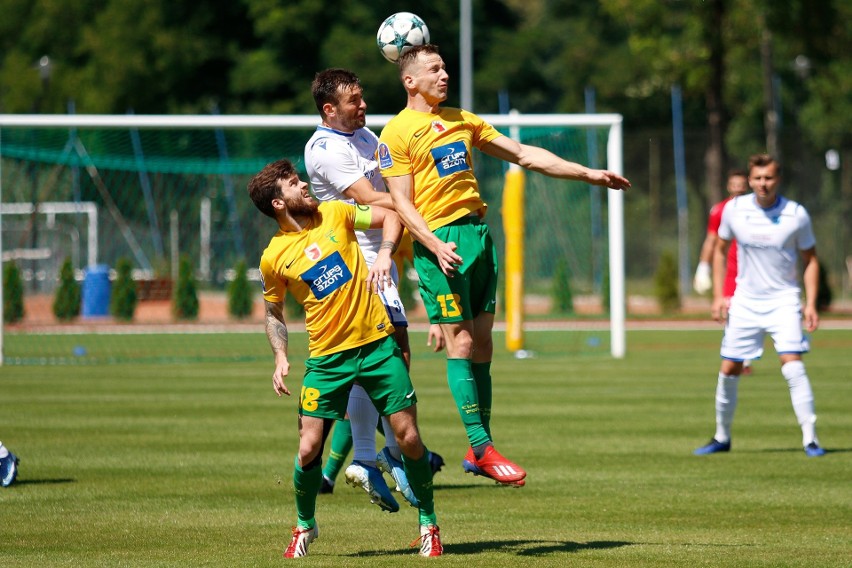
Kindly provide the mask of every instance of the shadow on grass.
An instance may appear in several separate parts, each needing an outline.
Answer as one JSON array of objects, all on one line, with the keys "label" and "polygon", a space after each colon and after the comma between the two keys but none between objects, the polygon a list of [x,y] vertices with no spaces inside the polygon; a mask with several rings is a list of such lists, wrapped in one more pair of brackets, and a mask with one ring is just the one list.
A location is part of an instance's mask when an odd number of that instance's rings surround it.
[{"label": "shadow on grass", "polygon": [[[492,552],[513,553],[518,556],[545,556],[557,553],[571,553],[589,550],[602,550],[618,548],[635,544],[627,541],[598,541],[586,542],[535,540],[501,540],[497,541],[481,541],[444,544],[444,553],[448,555],[471,555]],[[392,551],[365,551],[348,555],[352,557],[406,556],[412,555],[412,548]]]},{"label": "shadow on grass", "polygon": [[[763,449],[747,450],[740,450],[744,453],[805,453],[801,448],[764,448]],[[826,455],[834,453],[845,453],[852,452],[852,448],[824,448]]]},{"label": "shadow on grass", "polygon": [[13,485],[19,486],[22,485],[41,485],[56,484],[73,483],[77,481],[72,478],[57,478],[55,479],[19,479],[15,481]]}]

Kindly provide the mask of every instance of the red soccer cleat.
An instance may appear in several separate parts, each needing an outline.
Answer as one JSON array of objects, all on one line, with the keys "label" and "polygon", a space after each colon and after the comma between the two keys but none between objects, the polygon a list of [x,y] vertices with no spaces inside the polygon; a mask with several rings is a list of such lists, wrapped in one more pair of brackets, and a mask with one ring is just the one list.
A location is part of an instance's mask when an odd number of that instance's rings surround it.
[{"label": "red soccer cleat", "polygon": [[463,468],[465,472],[488,477],[502,484],[520,487],[526,484],[524,480],[526,473],[522,468],[503,457],[493,446],[488,446],[482,458],[477,461],[471,447],[469,449],[462,463]]},{"label": "red soccer cleat", "polygon": [[436,525],[421,525],[420,531],[421,536],[409,545],[413,547],[420,543],[419,555],[426,557],[434,557],[443,555],[443,548],[440,537],[440,528]]}]

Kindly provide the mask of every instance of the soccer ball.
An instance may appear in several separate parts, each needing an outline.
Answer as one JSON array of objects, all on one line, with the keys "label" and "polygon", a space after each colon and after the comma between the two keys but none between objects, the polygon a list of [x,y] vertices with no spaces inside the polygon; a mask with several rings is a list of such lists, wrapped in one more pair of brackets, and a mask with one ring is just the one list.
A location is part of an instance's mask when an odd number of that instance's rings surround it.
[{"label": "soccer ball", "polygon": [[385,19],[380,26],[377,33],[377,44],[382,54],[387,60],[395,63],[404,52],[414,46],[429,43],[430,37],[428,27],[420,17],[410,12],[398,12]]}]

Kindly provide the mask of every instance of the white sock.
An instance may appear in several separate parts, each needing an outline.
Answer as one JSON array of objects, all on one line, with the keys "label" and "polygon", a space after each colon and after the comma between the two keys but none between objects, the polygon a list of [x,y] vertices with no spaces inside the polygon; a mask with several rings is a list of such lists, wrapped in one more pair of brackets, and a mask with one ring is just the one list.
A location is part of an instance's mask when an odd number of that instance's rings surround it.
[{"label": "white sock", "polygon": [[376,456],[376,450],[375,437],[379,414],[363,387],[356,384],[351,389],[348,405],[348,410],[353,440],[353,459],[375,466]]},{"label": "white sock", "polygon": [[813,442],[818,443],[815,430],[815,423],[816,419],[814,399],[810,383],[803,363],[800,359],[785,363],[781,368],[781,372],[788,384],[793,407],[797,420],[801,426],[803,438],[803,447]]},{"label": "white sock", "polygon": [[730,441],[731,435],[731,427],[737,403],[738,393],[739,375],[726,375],[720,372],[718,378],[715,401],[716,413],[716,432],[713,438],[720,442],[724,443]]},{"label": "white sock", "polygon": [[382,423],[385,436],[385,445],[389,450],[390,454],[397,460],[401,461],[401,451],[395,438],[395,436],[390,424],[388,417],[384,416],[382,418]]},{"label": "white sock", "polygon": [[0,442],[0,459],[7,457],[9,455],[9,451],[3,446],[2,442]]}]

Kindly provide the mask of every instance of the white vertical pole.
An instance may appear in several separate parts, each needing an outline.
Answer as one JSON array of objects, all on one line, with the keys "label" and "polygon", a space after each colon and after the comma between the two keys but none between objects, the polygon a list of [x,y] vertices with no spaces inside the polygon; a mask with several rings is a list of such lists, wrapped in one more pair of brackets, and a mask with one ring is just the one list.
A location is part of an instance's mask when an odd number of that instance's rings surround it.
[{"label": "white vertical pole", "polygon": [[[608,205],[610,285],[611,353],[614,358],[624,358],[626,351],[626,342],[625,319],[626,303],[624,234],[623,191],[619,190],[608,189]],[[622,122],[620,120],[611,126],[607,148],[607,168],[619,174],[623,174],[623,161]]]},{"label": "white vertical pole", "polygon": [[473,105],[473,67],[472,12],[472,4],[471,0],[460,0],[460,90],[460,107],[470,112],[474,112]]}]

